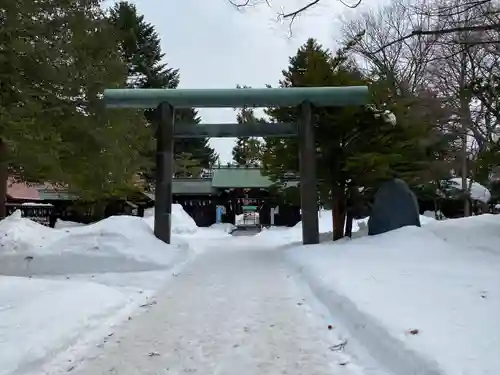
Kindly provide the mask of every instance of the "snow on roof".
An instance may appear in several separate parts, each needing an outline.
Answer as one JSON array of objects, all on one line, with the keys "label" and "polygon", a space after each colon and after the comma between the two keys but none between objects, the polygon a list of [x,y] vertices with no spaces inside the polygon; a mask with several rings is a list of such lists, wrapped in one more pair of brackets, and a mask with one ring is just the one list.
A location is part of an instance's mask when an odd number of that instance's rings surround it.
[{"label": "snow on roof", "polygon": [[[476,182],[471,183],[469,178],[467,178],[467,186],[471,185],[470,186],[470,195],[473,200],[482,201],[480,202],[487,203],[491,198],[491,193],[487,188],[480,184]],[[462,188],[462,178],[452,178],[448,180],[451,188],[460,189]]]},{"label": "snow on roof", "polygon": [[27,184],[20,182],[15,182],[13,179],[9,178],[8,182],[7,191],[7,195],[15,199],[31,200],[40,201],[40,194],[38,189],[34,186],[28,186]]}]

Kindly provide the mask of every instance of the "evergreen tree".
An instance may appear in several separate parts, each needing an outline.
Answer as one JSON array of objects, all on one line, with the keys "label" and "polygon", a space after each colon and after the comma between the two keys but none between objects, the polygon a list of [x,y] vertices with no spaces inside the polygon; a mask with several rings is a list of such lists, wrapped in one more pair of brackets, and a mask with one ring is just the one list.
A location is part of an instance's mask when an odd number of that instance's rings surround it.
[{"label": "evergreen tree", "polygon": [[[235,145],[232,151],[233,160],[239,165],[260,165],[262,158],[262,140],[256,137],[238,137]],[[256,118],[254,112],[251,108],[242,108],[237,115],[237,122],[240,124],[248,123],[265,122],[265,120]]]},{"label": "evergreen tree", "polygon": [[[113,29],[104,16],[98,0],[77,0],[70,2],[43,0],[37,1],[21,0],[14,2],[3,2],[0,8],[0,16],[2,23],[0,30],[0,124],[3,168],[0,174],[2,203],[0,207],[0,215],[4,214],[4,196],[8,174],[27,182],[48,181],[68,187],[81,196],[101,194],[103,190],[110,192],[127,187],[135,165],[140,161],[135,152],[140,139],[140,132],[135,132],[135,143],[131,144],[128,135],[136,126],[138,118],[132,113],[126,116],[126,111],[120,114],[105,112],[98,97],[104,88],[124,86],[125,70],[117,50]],[[126,169],[115,168],[119,156]]]},{"label": "evergreen tree", "polygon": [[[76,25],[69,43],[73,50],[72,56],[74,65],[70,76],[76,86],[72,102],[77,103],[76,111],[79,115],[73,117],[61,139],[64,149],[59,156],[62,167],[60,180],[64,181],[66,176],[70,176],[68,180],[69,188],[83,198],[91,199],[122,198],[136,189],[135,183],[137,174],[146,162],[141,155],[142,150],[150,141],[149,130],[144,126],[145,122],[140,112],[133,110],[110,110],[106,109],[100,95],[105,88],[124,87],[127,77],[127,70],[120,55],[116,30],[102,10],[99,1],[92,1],[92,8],[87,10],[87,24],[81,24],[82,20],[75,20]],[[92,34],[87,33],[89,28],[93,30]]]},{"label": "evergreen tree", "polygon": [[176,177],[188,178],[193,177],[199,177],[203,169],[199,164],[198,160],[194,159],[192,155],[188,153],[182,153],[176,157],[174,165],[174,172]]},{"label": "evergreen tree", "polygon": [[138,14],[136,6],[126,1],[122,1],[117,3],[111,8],[109,16],[110,20],[119,31],[120,49],[122,56],[128,70],[128,79],[127,86],[130,88],[177,88],[179,81],[179,71],[176,69],[168,68],[167,64],[161,63],[164,55],[161,51],[161,41],[153,25],[145,21],[143,15]]},{"label": "evergreen tree", "polygon": [[[153,25],[144,20],[144,16],[139,14],[135,6],[129,2],[123,1],[116,4],[110,11],[110,19],[119,31],[121,55],[128,68],[129,77],[127,86],[131,88],[176,88],[179,84],[179,70],[170,68],[162,62],[164,55],[161,51],[161,41]],[[186,154],[190,154],[193,160],[197,161],[202,168],[207,168],[214,163],[217,155],[214,150],[210,147],[208,138],[194,138],[190,139],[176,139],[174,146],[175,157],[180,157]],[[176,122],[187,123],[199,123],[200,119],[195,109],[182,109],[176,111]],[[154,181],[154,164],[155,154],[154,143],[145,153],[152,161],[151,166],[144,174],[147,180]],[[146,118],[150,119],[151,111],[146,111]],[[153,138],[153,130],[150,137]]]},{"label": "evergreen tree", "polygon": [[[379,109],[375,106],[312,108],[312,115],[315,132],[317,151],[317,170],[320,183],[318,191],[319,198],[324,202],[331,202],[334,225],[334,240],[344,236],[344,223],[348,208],[348,200],[359,199],[358,188],[363,186],[367,192],[382,180],[395,177],[401,177],[407,180],[416,178],[425,165],[427,160],[425,148],[421,146],[420,140],[427,135],[428,129],[424,126],[409,126],[403,121],[395,121],[389,109],[398,114],[405,105],[391,107],[386,100],[381,98],[383,90],[377,88],[372,90],[372,103],[377,104]],[[345,57],[343,51],[334,56],[311,38],[298,51],[296,55],[290,58],[290,64],[287,70],[282,72],[284,77],[280,82],[281,87],[366,85],[371,83]],[[264,157],[264,167],[267,174],[276,181],[283,180],[286,173],[299,173],[297,139],[266,138]],[[297,109],[280,107],[266,110],[272,121],[293,123],[298,121]]]}]

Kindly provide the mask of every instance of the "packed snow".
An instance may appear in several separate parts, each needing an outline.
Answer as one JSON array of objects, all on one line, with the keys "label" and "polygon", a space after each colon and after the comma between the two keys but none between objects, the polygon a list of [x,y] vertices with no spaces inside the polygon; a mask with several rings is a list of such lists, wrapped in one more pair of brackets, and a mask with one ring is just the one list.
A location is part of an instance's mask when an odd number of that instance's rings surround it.
[{"label": "packed snow", "polygon": [[69,221],[65,220],[57,219],[55,226],[56,229],[61,229],[71,227],[78,227],[86,225],[78,222]]},{"label": "packed snow", "polygon": [[[300,243],[302,240],[302,223],[301,221],[291,228],[277,227],[273,227],[266,229],[264,228],[257,236],[256,241],[253,241],[254,244],[258,244],[271,243],[277,246],[282,245],[287,245],[293,243]],[[318,219],[320,238],[325,240],[332,236],[333,219],[331,210],[324,209],[318,212]],[[360,219],[353,220],[352,229],[355,237],[363,236],[368,234],[368,229],[367,225],[369,217]],[[423,225],[436,220],[432,217],[421,215],[420,218],[420,223]]]},{"label": "packed snow", "polygon": [[0,374],[23,373],[27,371],[35,371],[42,361],[59,351],[65,350],[87,331],[98,328],[103,320],[110,317],[132,301],[130,296],[118,290],[95,283],[70,281],[60,281],[0,276]]},{"label": "packed snow", "polygon": [[[172,210],[171,215],[172,227],[171,229],[173,234],[192,234],[197,232],[198,228],[196,224],[192,218],[188,215],[180,204],[172,204]],[[145,211],[144,218],[151,228],[154,228],[154,217],[155,213],[154,208],[152,208]]]},{"label": "packed snow", "polygon": [[290,228],[269,228],[254,236],[230,236],[236,228],[233,224],[216,224],[209,228],[199,228],[180,205],[172,205],[172,245],[166,245],[153,236],[154,210],[148,210],[144,218],[117,216],[89,225],[58,221],[55,230],[22,218],[18,211],[0,223],[0,375],[61,374],[137,373],[190,372],[229,374],[238,368],[242,374],[309,373],[351,375],[425,374],[446,375],[497,375],[500,371],[500,300],[498,293],[500,286],[500,215],[487,215],[436,221],[434,212],[426,212],[420,219],[422,227],[407,227],[377,236],[367,236],[367,218],[353,221],[354,238],[331,242],[332,212],[324,209],[318,213],[322,244],[305,247],[301,245],[302,223]]},{"label": "packed snow", "polygon": [[[77,347],[86,348],[83,342],[92,342],[108,334],[107,329],[127,318],[139,305],[145,305],[172,274],[203,248],[195,235],[199,229],[189,215],[185,213],[180,205],[172,205],[172,219],[173,245],[166,245],[153,235],[152,211],[144,218],[125,216],[112,217],[90,225],[58,221],[55,230],[21,217],[20,210],[0,222],[0,302],[0,375],[35,371],[43,363],[60,363],[63,356],[65,361],[72,361],[78,352]],[[230,235],[227,227],[213,229],[215,239]],[[105,326],[105,332],[98,332]]]},{"label": "packed snow", "polygon": [[469,218],[441,221],[429,221],[421,228],[407,227],[381,235],[307,247],[296,247],[287,251],[288,259],[295,264],[330,311],[347,329],[353,338],[363,343],[377,360],[396,374],[460,374],[489,375],[498,374],[500,369],[500,321],[497,316],[500,309],[500,300],[498,293],[500,286],[500,252],[497,247],[500,240],[500,216],[483,215]]}]

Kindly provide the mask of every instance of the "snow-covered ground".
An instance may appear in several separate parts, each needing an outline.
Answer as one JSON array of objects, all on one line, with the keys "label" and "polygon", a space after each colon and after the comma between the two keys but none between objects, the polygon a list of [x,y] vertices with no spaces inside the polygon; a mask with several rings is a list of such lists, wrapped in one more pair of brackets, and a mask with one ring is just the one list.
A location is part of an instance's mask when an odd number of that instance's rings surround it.
[{"label": "snow-covered ground", "polygon": [[[86,226],[58,221],[57,229],[49,229],[14,214],[0,223],[0,375],[51,374],[147,374],[197,372],[220,374],[246,373],[287,374],[404,375],[496,375],[500,373],[500,252],[500,216],[486,215],[437,222],[429,214],[421,217],[422,228],[408,227],[378,236],[366,236],[366,219],[354,221],[355,238],[305,247],[301,245],[301,222],[292,228],[273,228],[252,236],[229,236],[234,227],[228,223],[200,229],[178,204],[173,206],[173,245],[165,245],[154,237],[152,230],[154,211],[149,209],[144,219],[124,216],[114,217]],[[331,211],[320,211],[319,218],[322,239],[329,238],[332,225]]]},{"label": "snow-covered ground", "polygon": [[[264,229],[258,234],[253,242],[254,245],[271,244],[278,246],[281,245],[288,245],[294,243],[301,243],[302,239],[302,222],[298,222],[293,228],[279,227],[272,227],[268,229]],[[333,220],[331,210],[322,210],[318,212],[318,217],[320,238],[327,239],[332,234]],[[368,218],[358,220],[354,220],[352,228],[353,232],[360,232],[361,236],[367,234],[367,224]],[[421,221],[426,222],[429,218],[421,216]]]},{"label": "snow-covered ground", "polygon": [[500,373],[500,293],[500,216],[484,215],[469,218],[441,221],[428,221],[422,228],[408,227],[376,236],[306,247],[300,246],[287,250],[287,257],[300,271],[318,296],[354,340],[362,343],[379,362],[396,374],[494,375]]},{"label": "snow-covered ground", "polygon": [[328,322],[317,319],[308,302],[314,298],[298,285],[286,263],[282,260],[280,252],[245,250],[235,251],[231,247],[215,246],[191,262],[156,298],[157,304],[146,313],[129,323],[113,336],[102,350],[95,349],[90,355],[92,359],[73,371],[74,375],[118,374],[122,375],[185,374],[251,375],[258,374],[281,375],[318,374],[355,375],[362,374],[346,353],[335,348],[343,344],[334,331],[328,329]]},{"label": "snow-covered ground", "polygon": [[23,218],[18,211],[0,223],[0,374],[21,374],[31,371],[35,373],[42,364],[58,368],[63,361],[69,369],[75,358],[98,340],[107,335],[112,327],[142,309],[171,276],[198,252],[203,250],[204,244],[198,240],[205,237],[218,238],[229,236],[226,226],[207,229],[197,228],[193,220],[177,205],[173,205],[173,245],[167,245],[156,239],[152,231],[154,211],[149,211],[146,218],[123,216],[112,217],[91,225],[59,221],[55,230]]}]

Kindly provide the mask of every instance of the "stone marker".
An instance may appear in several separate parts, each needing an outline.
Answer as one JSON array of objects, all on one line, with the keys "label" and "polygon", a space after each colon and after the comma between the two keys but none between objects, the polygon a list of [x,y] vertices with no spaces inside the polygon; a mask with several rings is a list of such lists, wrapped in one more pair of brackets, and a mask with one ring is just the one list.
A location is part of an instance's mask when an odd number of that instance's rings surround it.
[{"label": "stone marker", "polygon": [[375,195],[374,203],[370,217],[368,221],[368,235],[375,235],[383,233],[406,226],[414,225],[420,227],[419,208],[417,198],[405,182],[399,179],[395,179],[382,183]]}]

